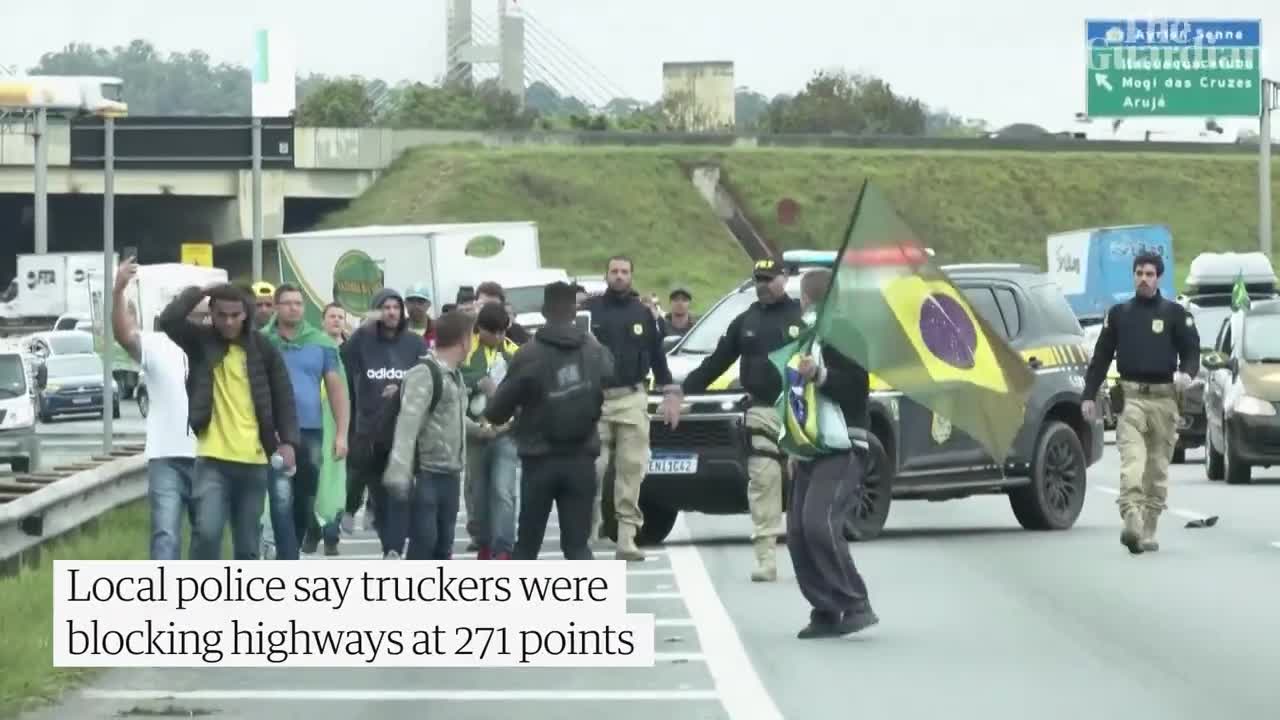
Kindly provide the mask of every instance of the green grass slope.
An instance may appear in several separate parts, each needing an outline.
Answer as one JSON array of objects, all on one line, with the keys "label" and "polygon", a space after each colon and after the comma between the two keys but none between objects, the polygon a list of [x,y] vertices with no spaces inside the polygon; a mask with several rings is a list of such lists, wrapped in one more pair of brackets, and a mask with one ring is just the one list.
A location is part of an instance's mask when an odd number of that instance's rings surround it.
[{"label": "green grass slope", "polygon": [[[1176,282],[1180,284],[1190,260],[1201,251],[1254,250],[1257,236],[1256,159],[1252,156],[1169,154],[983,152],[882,150],[639,148],[419,148],[404,154],[389,173],[347,209],[325,219],[324,226],[472,221],[533,220],[540,224],[544,264],[583,274],[601,273],[609,254],[627,252],[637,260],[637,288],[663,295],[673,284],[688,284],[701,308],[747,276],[749,260],[690,183],[682,164],[716,163],[756,228],[782,248],[837,248],[863,177],[878,183],[908,222],[944,261],[1023,261],[1045,266],[1045,240],[1048,233],[1092,226],[1150,223],[1168,224],[1175,240]],[[781,224],[775,207],[785,197],[795,200],[801,209],[792,224]]]},{"label": "green grass slope", "polygon": [[[1200,252],[1257,250],[1258,214],[1256,157],[1177,154],[776,150],[743,150],[719,155],[724,174],[759,231],[783,248],[838,247],[862,179],[867,176],[886,193],[908,224],[947,261],[1021,261],[1046,266],[1045,238],[1049,233],[1086,227],[1160,222],[1170,227],[1175,243],[1175,285],[1181,285],[1191,260]],[[778,222],[777,202],[790,196],[801,208],[791,225]]]},{"label": "green grass slope", "polygon": [[695,294],[695,306],[705,306],[750,272],[749,259],[674,162],[679,153],[619,150],[530,149],[510,150],[421,148],[406,153],[376,184],[344,210],[326,217],[321,227],[332,228],[358,225],[532,220],[538,222],[543,266],[567,268],[571,273],[603,277],[608,257],[621,252],[634,257],[636,289],[658,293],[665,308],[667,292],[675,285],[685,285]]}]

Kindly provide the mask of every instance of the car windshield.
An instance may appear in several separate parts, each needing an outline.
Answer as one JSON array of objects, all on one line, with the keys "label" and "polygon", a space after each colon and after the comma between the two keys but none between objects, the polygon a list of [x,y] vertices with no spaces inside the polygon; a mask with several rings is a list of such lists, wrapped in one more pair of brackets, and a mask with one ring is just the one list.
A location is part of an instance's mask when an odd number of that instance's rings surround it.
[{"label": "car windshield", "polygon": [[543,304],[544,286],[538,285],[536,286],[508,288],[504,289],[507,301],[511,304],[516,314],[540,312]]},{"label": "car windshield", "polygon": [[[689,332],[680,348],[680,352],[707,354],[713,352],[720,339],[724,335],[732,321],[756,301],[756,294],[754,287],[735,293],[701,318]],[[787,281],[787,293],[794,298],[799,297],[800,285],[799,275]]]},{"label": "car windshield", "polygon": [[1230,306],[1218,306],[1204,307],[1192,304],[1189,309],[1195,321],[1199,335],[1200,344],[1202,351],[1213,351],[1218,333],[1224,322],[1230,315],[1232,311]]},{"label": "car windshield", "polygon": [[80,377],[96,375],[101,375],[103,368],[102,362],[97,354],[91,355],[57,356],[51,357],[46,361],[46,365],[49,379],[64,377]]},{"label": "car windshield", "polygon": [[1280,362],[1280,314],[1266,314],[1264,315],[1247,315],[1245,321],[1243,356],[1246,362]]},{"label": "car windshield", "polygon": [[93,338],[91,334],[81,332],[54,333],[47,336],[47,343],[54,355],[68,355],[94,352]]},{"label": "car windshield", "polygon": [[0,397],[17,397],[27,393],[27,380],[24,365],[19,355],[13,354],[0,355]]}]

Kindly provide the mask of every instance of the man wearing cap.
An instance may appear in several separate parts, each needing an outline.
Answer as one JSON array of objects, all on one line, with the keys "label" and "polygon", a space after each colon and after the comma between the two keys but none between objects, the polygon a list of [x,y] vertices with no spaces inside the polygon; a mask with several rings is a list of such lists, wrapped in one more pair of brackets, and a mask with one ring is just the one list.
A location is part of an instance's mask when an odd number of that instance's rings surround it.
[{"label": "man wearing cap", "polygon": [[670,311],[663,318],[663,328],[665,336],[678,336],[682,337],[689,332],[693,325],[697,322],[697,318],[690,313],[689,308],[691,300],[691,293],[686,289],[681,287],[673,290],[669,295]]},{"label": "man wearing cap", "polygon": [[429,287],[424,283],[419,282],[411,286],[405,296],[406,311],[408,315],[410,331],[423,337],[428,346],[434,346],[435,324],[430,312],[432,304]]},{"label": "man wearing cap", "polygon": [[275,286],[268,282],[260,281],[254,283],[251,287],[255,305],[255,316],[254,327],[261,329],[266,327],[274,315]]},{"label": "man wearing cap", "polygon": [[[624,255],[609,258],[606,274],[607,290],[604,295],[588,299],[583,307],[592,313],[592,334],[611,352],[614,363],[612,377],[605,380],[605,402],[599,427],[601,450],[596,464],[597,480],[596,519],[600,516],[600,498],[604,476],[612,458],[614,469],[614,504],[617,523],[617,560],[642,561],[645,556],[636,546],[635,537],[644,522],[639,506],[640,486],[647,472],[649,460],[649,425],[647,381],[651,371],[655,387],[662,388],[667,397],[662,408],[669,422],[677,422],[679,386],[674,386],[663,347],[658,318],[641,301],[632,286],[633,261]],[[599,533],[600,518],[593,522],[593,536]]]},{"label": "man wearing cap", "polygon": [[700,393],[738,362],[739,380],[750,401],[745,423],[749,440],[747,467],[749,479],[747,495],[753,522],[753,538],[756,566],[751,577],[754,582],[776,581],[776,541],[781,532],[783,455],[777,441],[782,426],[774,405],[783,389],[780,378],[768,355],[798,337],[804,325],[801,303],[786,294],[787,278],[779,262],[767,259],[756,262],[753,275],[758,300],[731,322],[713,353],[686,377],[681,389],[682,393]]}]

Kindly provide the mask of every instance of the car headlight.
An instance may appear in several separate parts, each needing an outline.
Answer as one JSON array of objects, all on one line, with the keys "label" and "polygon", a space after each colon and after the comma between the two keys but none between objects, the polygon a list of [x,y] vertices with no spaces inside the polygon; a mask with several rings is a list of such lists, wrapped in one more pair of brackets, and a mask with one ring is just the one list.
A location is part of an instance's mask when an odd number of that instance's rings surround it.
[{"label": "car headlight", "polygon": [[1245,395],[1239,397],[1233,405],[1233,412],[1245,415],[1262,416],[1274,416],[1276,413],[1274,405],[1271,403],[1255,397]]},{"label": "car headlight", "polygon": [[55,393],[61,390],[61,386],[57,384],[47,384],[44,388],[46,392]]}]

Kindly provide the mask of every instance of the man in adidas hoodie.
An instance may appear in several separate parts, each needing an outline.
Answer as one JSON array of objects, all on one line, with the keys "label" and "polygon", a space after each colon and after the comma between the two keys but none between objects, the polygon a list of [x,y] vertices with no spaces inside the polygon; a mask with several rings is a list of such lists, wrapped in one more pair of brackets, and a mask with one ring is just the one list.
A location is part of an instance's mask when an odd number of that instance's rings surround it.
[{"label": "man in adidas hoodie", "polygon": [[369,490],[376,522],[383,506],[381,480],[386,467],[399,403],[398,393],[404,376],[428,350],[422,335],[408,331],[409,322],[403,297],[395,290],[384,288],[375,295],[370,308],[378,314],[375,322],[364,323],[344,344],[341,351],[352,399],[351,441],[349,445],[347,511],[348,519],[361,507],[365,488]]}]

